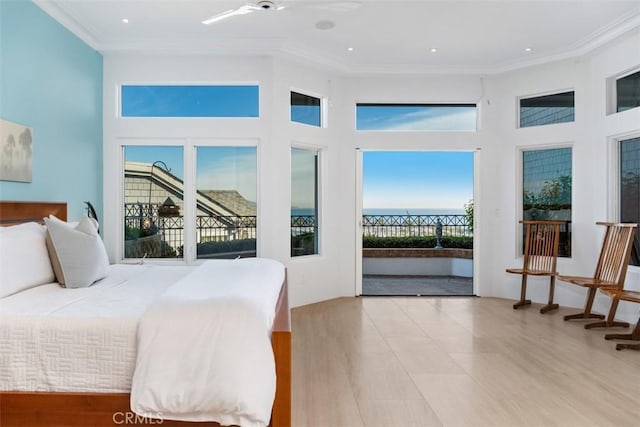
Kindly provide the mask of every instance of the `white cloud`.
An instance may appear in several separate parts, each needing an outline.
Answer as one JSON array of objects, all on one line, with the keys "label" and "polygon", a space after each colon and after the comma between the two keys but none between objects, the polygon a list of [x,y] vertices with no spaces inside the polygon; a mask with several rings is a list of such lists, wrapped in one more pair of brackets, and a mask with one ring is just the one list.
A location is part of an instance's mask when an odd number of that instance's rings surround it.
[{"label": "white cloud", "polygon": [[444,131],[454,131],[462,129],[467,130],[476,128],[476,114],[475,109],[454,110],[450,108],[435,108],[422,111],[406,114],[389,121],[388,126],[383,130],[402,130],[406,131],[419,130]]}]

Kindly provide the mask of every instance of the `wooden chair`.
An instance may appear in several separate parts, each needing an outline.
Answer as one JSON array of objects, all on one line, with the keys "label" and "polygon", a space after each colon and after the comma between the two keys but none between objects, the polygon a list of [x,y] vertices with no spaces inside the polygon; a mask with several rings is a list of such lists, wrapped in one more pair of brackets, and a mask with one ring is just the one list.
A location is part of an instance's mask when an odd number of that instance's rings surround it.
[{"label": "wooden chair", "polygon": [[[598,289],[610,288],[619,290],[623,288],[637,224],[619,223],[597,222],[596,224],[605,226],[606,228],[602,246],[595,272],[593,277],[571,276],[560,275],[558,279],[575,285],[588,288],[588,292],[584,310],[582,313],[564,316],[564,320],[581,319],[605,319],[604,315],[592,313],[591,311],[596,293]],[[613,321],[618,303],[614,303],[606,321],[592,323],[585,325],[585,329],[596,327],[608,327],[615,326],[628,327],[629,323]]]},{"label": "wooden chair", "polygon": [[[612,316],[615,315],[615,311],[620,300],[640,303],[640,292],[621,289],[606,289],[601,289],[602,292],[612,297],[613,299],[611,309],[608,316],[613,320]],[[609,334],[605,335],[605,340],[616,339],[620,339],[638,341],[636,344],[626,343],[620,343],[616,345],[616,350],[620,350],[626,348],[631,349],[640,350],[640,319],[636,325],[632,333],[628,334]]]},{"label": "wooden chair", "polygon": [[540,309],[540,313],[545,313],[551,310],[558,308],[558,304],[553,304],[555,281],[558,274],[556,270],[557,258],[559,244],[560,226],[566,224],[566,221],[537,221],[525,220],[520,222],[525,226],[525,237],[523,267],[520,269],[506,269],[506,272],[522,275],[521,290],[520,300],[513,305],[513,309],[517,309],[521,306],[531,304],[530,300],[525,299],[526,293],[527,279],[529,275],[536,276],[548,276],[550,280],[549,297],[548,304]]}]

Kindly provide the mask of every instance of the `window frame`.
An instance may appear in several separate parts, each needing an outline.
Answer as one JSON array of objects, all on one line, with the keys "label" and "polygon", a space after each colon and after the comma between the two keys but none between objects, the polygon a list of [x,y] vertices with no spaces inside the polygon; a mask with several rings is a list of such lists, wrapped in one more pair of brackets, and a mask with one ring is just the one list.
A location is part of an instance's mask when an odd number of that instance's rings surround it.
[{"label": "window frame", "polygon": [[[191,248],[189,249],[192,253],[192,262],[198,264],[205,262],[208,258],[200,258],[198,257],[197,244],[197,192],[198,188],[197,184],[198,160],[197,156],[198,148],[255,148],[256,163],[255,167],[256,181],[255,185],[256,193],[256,208],[255,235],[256,243],[255,245],[256,257],[259,257],[261,252],[260,245],[262,241],[262,237],[260,232],[261,228],[262,217],[260,209],[260,148],[259,141],[249,138],[244,141],[238,141],[232,138],[199,138],[190,140],[190,154],[192,161],[193,168],[190,172],[193,177],[193,186],[189,189],[193,196],[190,206],[193,211],[190,219],[193,221],[193,227],[192,236],[193,240]],[[210,258],[208,259],[220,259],[218,258]]]},{"label": "window frame", "polygon": [[633,110],[640,107],[631,108],[631,109],[623,111],[618,111],[617,98],[617,80],[627,77],[640,71],[640,63],[622,72],[618,73],[606,78],[606,116],[624,113],[629,110]]},{"label": "window frame", "polygon": [[[569,148],[571,151],[571,159],[572,163],[571,174],[572,185],[571,198],[571,215],[570,226],[573,224],[575,199],[574,182],[575,151],[573,141],[562,142],[546,144],[521,146],[517,147],[516,154],[516,181],[518,184],[518,192],[519,196],[516,200],[516,210],[519,220],[524,220],[524,151],[537,151]],[[516,257],[522,257],[524,241],[523,236],[523,229],[520,223],[514,224],[515,230],[515,251]],[[569,244],[571,251],[570,256],[558,256],[558,258],[567,259],[572,259],[574,252],[574,233],[572,228],[570,228]]]},{"label": "window frame", "polygon": [[[608,142],[609,172],[608,192],[609,196],[608,211],[608,217],[613,219],[614,222],[619,222],[621,214],[621,184],[620,180],[621,168],[620,164],[621,160],[620,154],[621,142],[631,139],[640,138],[640,130],[636,130],[613,135],[608,137]],[[629,264],[628,269],[632,271],[636,271],[640,273],[640,266]],[[640,234],[640,228],[635,232]]]},{"label": "window frame", "polygon": [[[571,124],[576,122],[576,92],[575,88],[565,88],[556,90],[543,92],[532,94],[517,96],[515,100],[515,106],[516,116],[515,121],[516,129],[538,128],[542,126],[547,126],[560,125]],[[528,126],[521,127],[521,101],[524,99],[529,99],[561,94],[569,92],[573,92],[574,96],[574,118],[572,121],[555,123],[550,123],[538,125]]]},{"label": "window frame", "polygon": [[186,247],[189,241],[187,234],[187,228],[188,197],[189,189],[187,166],[187,151],[184,138],[156,138],[152,137],[144,138],[128,138],[118,138],[117,143],[119,154],[119,179],[117,187],[117,200],[120,207],[118,209],[118,220],[117,245],[115,254],[117,262],[142,264],[146,263],[166,265],[179,265],[192,264],[184,251],[182,258],[125,258],[125,240],[124,235],[125,217],[124,213],[125,189],[125,183],[126,147],[178,147],[182,149],[183,177],[183,209],[182,213],[183,219],[183,229],[182,233],[183,245]]},{"label": "window frame", "polygon": [[[256,137],[237,138],[233,137],[177,137],[173,138],[151,137],[138,138],[132,137],[123,137],[116,140],[118,151],[118,178],[116,198],[118,204],[123,206],[124,200],[124,188],[125,146],[177,146],[182,148],[183,158],[183,178],[184,186],[182,215],[184,219],[183,235],[184,249],[182,258],[146,258],[143,262],[148,264],[171,265],[198,265],[206,260],[197,258],[196,243],[196,166],[196,147],[254,147],[256,151],[256,212],[257,216],[256,225],[256,256],[260,257],[262,252],[261,244],[263,240],[261,231],[264,219],[261,210],[261,191],[260,184],[261,162],[261,150],[260,139]],[[118,231],[115,243],[115,256],[116,262],[132,263],[141,263],[142,259],[130,258],[124,258],[124,233],[119,231],[124,230],[124,209],[118,207],[117,226]]]},{"label": "window frame", "polygon": [[[121,81],[116,86],[116,119],[123,120],[200,120],[257,120],[261,119],[261,107],[262,89],[259,81],[228,81],[222,82],[200,81],[135,81]],[[187,87],[196,86],[229,87],[257,87],[257,116],[127,116],[123,115],[123,99],[122,92],[124,86],[183,86]]]},{"label": "window frame", "polygon": [[[321,94],[310,91],[300,89],[291,87],[289,89],[288,105],[289,103],[289,122],[293,124],[301,125],[307,127],[319,129],[323,129],[328,127],[328,101],[327,97]],[[319,126],[313,125],[307,123],[295,121],[292,118],[292,113],[291,94],[295,92],[298,94],[318,99],[320,102],[320,122]]]},{"label": "window frame", "polygon": [[290,145],[289,150],[289,204],[288,211],[289,215],[288,226],[289,235],[291,235],[291,216],[292,194],[291,190],[292,168],[292,148],[314,151],[316,155],[316,210],[317,214],[316,225],[316,244],[317,252],[312,254],[293,256],[291,252],[291,240],[289,237],[288,252],[288,258],[293,261],[315,259],[324,257],[325,242],[324,233],[324,192],[326,175],[325,171],[326,165],[326,158],[327,147],[322,145],[312,144],[297,141],[293,141]]}]

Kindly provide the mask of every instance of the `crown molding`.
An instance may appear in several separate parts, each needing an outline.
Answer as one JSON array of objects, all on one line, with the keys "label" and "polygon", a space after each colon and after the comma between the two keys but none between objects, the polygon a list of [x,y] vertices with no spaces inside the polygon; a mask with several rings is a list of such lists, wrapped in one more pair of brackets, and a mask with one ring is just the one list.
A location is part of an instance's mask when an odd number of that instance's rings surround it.
[{"label": "crown molding", "polygon": [[226,39],[222,40],[202,39],[198,40],[188,39],[175,39],[152,40],[154,41],[147,40],[124,43],[118,42],[111,42],[100,44],[100,51],[105,54],[121,52],[155,54],[194,55],[273,55],[280,51],[284,40],[279,38],[241,39]]},{"label": "crown molding", "polygon": [[181,39],[147,40],[131,42],[99,42],[88,30],[69,14],[50,0],[32,0],[35,4],[92,48],[104,54],[115,52],[177,55],[268,55],[286,58],[347,75],[406,75],[427,74],[494,75],[582,56],[591,52],[631,32],[640,30],[640,9],[627,14],[597,30],[562,51],[544,55],[534,56],[527,55],[526,58],[491,65],[469,68],[408,64],[352,63],[349,58],[345,59],[316,50],[297,42],[285,39],[273,38],[254,38],[217,40],[195,39]]},{"label": "crown molding", "polygon": [[100,44],[91,34],[87,29],[53,2],[46,0],[32,0],[37,6],[71,32],[89,46],[97,51],[101,51]]},{"label": "crown molding", "polygon": [[584,54],[592,51],[636,29],[640,28],[640,3],[637,11],[621,16],[618,20],[610,22],[609,24],[597,30],[593,33],[575,43],[568,48],[569,51],[573,51],[579,54]]}]

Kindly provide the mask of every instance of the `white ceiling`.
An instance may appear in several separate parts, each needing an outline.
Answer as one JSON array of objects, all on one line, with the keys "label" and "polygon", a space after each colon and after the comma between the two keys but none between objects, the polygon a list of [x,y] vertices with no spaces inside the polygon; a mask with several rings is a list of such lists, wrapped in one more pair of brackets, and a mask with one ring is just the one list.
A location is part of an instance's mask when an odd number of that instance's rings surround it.
[{"label": "white ceiling", "polygon": [[[361,0],[357,1],[316,0],[276,0],[285,9],[278,11],[259,11],[231,18],[206,26],[200,22],[213,15],[248,4],[242,0],[33,0],[43,9],[94,48],[102,52],[127,51],[183,53],[292,55],[345,72],[360,73],[405,73],[426,72],[449,73],[496,73],[586,53],[621,35],[640,30],[640,0],[502,1]],[[316,23],[322,20],[332,21],[336,27],[326,30],[316,29]],[[123,17],[129,19],[128,25],[122,22]],[[638,51],[629,53],[640,55],[640,45]]]}]

